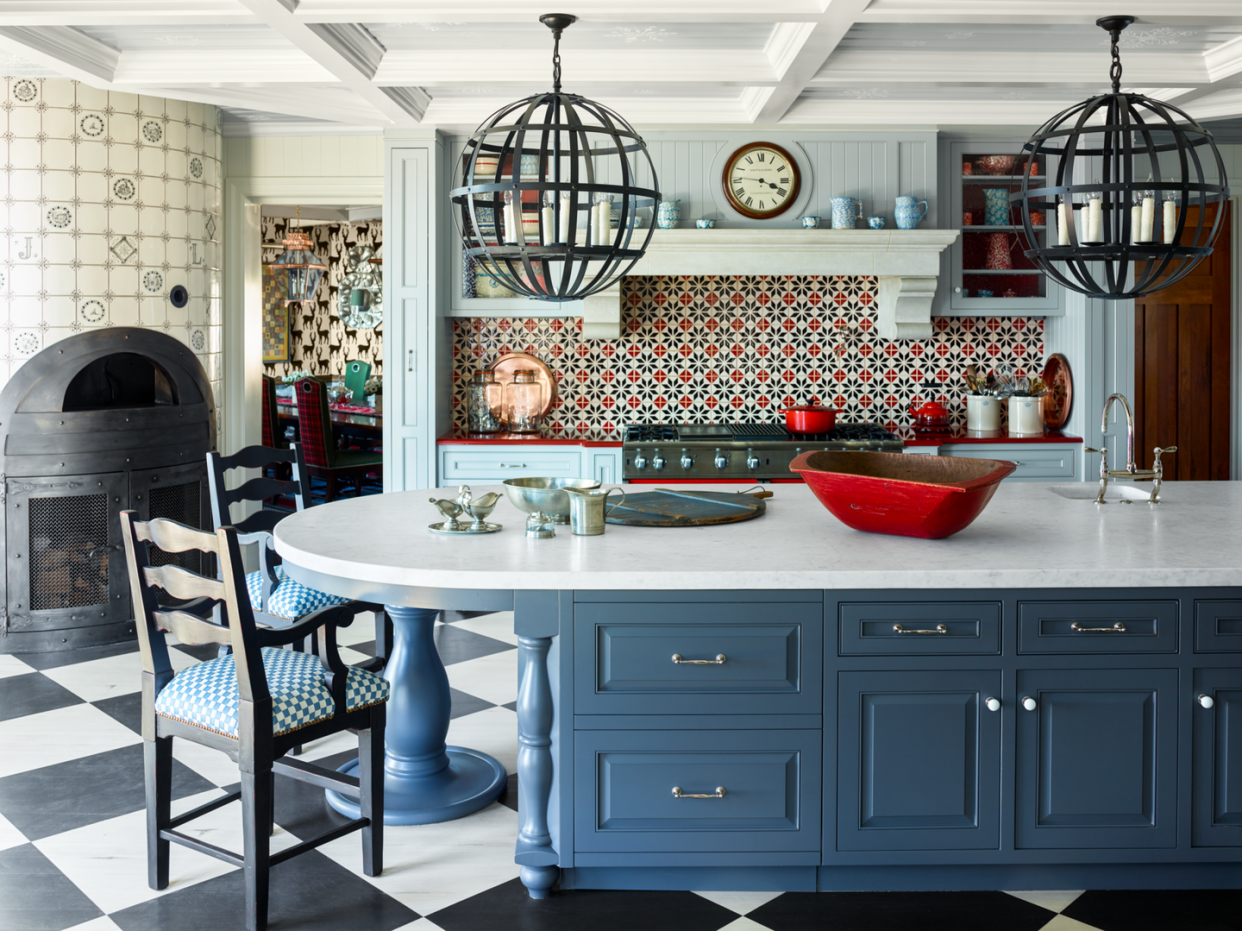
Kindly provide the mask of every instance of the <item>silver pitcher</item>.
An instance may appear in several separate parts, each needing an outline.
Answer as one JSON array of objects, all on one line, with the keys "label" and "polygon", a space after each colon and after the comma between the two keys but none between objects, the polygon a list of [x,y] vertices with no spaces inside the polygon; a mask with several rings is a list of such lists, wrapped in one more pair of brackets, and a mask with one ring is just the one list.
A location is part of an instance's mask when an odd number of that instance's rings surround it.
[{"label": "silver pitcher", "polygon": [[[606,490],[599,488],[582,488],[564,487],[563,491],[568,494],[570,509],[570,520],[571,532],[576,535],[599,535],[604,533],[606,516],[624,501],[626,493],[618,486]],[[606,498],[614,491],[621,492],[621,499],[605,511]]]}]

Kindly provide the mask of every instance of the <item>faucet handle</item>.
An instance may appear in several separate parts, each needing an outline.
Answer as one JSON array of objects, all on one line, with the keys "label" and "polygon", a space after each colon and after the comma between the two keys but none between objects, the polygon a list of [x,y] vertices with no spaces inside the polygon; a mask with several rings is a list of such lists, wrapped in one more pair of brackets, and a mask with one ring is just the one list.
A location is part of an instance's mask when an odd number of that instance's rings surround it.
[{"label": "faucet handle", "polygon": [[1092,447],[1084,446],[1084,451],[1089,453],[1093,453],[1106,454],[1106,450]]},{"label": "faucet handle", "polygon": [[1178,451],[1176,446],[1162,448],[1160,447],[1155,447],[1153,451],[1156,457],[1158,458],[1165,453],[1172,453]]}]

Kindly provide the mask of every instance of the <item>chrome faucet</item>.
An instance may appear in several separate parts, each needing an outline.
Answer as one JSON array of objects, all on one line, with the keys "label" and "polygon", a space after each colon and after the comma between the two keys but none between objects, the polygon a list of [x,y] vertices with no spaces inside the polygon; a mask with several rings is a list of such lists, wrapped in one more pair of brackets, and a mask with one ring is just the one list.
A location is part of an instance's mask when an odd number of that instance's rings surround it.
[{"label": "chrome faucet", "polygon": [[[1101,424],[1102,433],[1107,432],[1109,411],[1114,401],[1119,401],[1125,414],[1127,426],[1127,463],[1123,470],[1109,470],[1106,448],[1083,447],[1086,452],[1101,454],[1100,475],[1100,490],[1095,500],[1096,504],[1104,505],[1109,479],[1152,480],[1153,486],[1149,500],[1149,504],[1158,504],[1163,481],[1162,454],[1176,452],[1177,447],[1155,448],[1153,469],[1141,470],[1137,468],[1134,452],[1134,419],[1132,409],[1126,397],[1119,393],[1114,393],[1107,399],[1102,413]],[[1132,503],[1130,499],[1121,498],[1122,503]]]}]

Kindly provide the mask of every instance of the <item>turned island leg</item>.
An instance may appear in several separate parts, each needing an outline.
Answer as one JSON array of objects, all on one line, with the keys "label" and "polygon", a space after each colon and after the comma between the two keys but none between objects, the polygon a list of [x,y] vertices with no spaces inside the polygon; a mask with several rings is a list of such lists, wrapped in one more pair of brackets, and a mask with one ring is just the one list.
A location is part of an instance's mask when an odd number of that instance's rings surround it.
[{"label": "turned island leg", "polygon": [[532,898],[544,899],[559,877],[558,858],[552,845],[548,816],[553,776],[552,733],[554,711],[548,664],[552,638],[519,636],[519,669],[521,673],[517,703],[519,746],[517,760],[519,799],[519,830],[515,860],[521,866],[520,877]]}]

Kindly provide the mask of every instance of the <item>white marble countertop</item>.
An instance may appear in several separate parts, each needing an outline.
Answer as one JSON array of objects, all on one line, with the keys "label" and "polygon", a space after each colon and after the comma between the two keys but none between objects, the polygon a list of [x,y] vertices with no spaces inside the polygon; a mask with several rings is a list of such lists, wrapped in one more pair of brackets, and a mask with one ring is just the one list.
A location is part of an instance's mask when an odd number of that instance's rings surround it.
[{"label": "white marble countertop", "polygon": [[[292,565],[294,577],[326,577],[407,588],[491,590],[576,589],[759,589],[924,588],[1242,586],[1242,483],[1169,482],[1159,506],[1067,500],[1036,483],[1004,483],[979,518],[963,532],[944,540],[921,540],[853,531],[837,521],[803,485],[772,485],[765,516],[735,524],[679,528],[647,528],[609,524],[603,536],[579,537],[559,525],[554,539],[528,540],[524,533],[525,515],[504,498],[489,519],[505,527],[491,536],[447,536],[428,532],[427,525],[441,518],[427,498],[452,496],[451,489],[432,489],[341,500],[286,517],[275,529],[276,549]],[[477,486],[475,497],[501,486]],[[712,485],[711,491],[734,490],[734,486]]]}]

